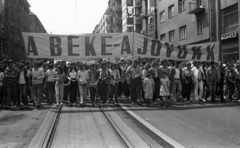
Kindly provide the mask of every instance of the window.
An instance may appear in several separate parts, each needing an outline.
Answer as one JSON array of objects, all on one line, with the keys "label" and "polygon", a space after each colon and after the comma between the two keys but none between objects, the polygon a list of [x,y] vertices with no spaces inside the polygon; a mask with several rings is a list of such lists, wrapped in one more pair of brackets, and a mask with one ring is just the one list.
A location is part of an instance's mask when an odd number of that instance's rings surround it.
[{"label": "window", "polygon": [[221,23],[222,31],[223,35],[225,33],[236,31],[238,31],[238,6],[239,5],[235,4],[231,6],[226,8],[221,11]]},{"label": "window", "polygon": [[133,6],[133,0],[127,0],[127,6]]},{"label": "window", "polygon": [[127,18],[127,23],[128,25],[132,25],[134,21],[133,22],[133,18]]},{"label": "window", "polygon": [[161,23],[165,21],[165,11],[162,11],[160,14],[160,21]]},{"label": "window", "polygon": [[173,43],[174,41],[175,43],[175,31],[173,30],[174,31],[170,31],[169,34],[169,42]]},{"label": "window", "polygon": [[197,34],[199,35],[203,33],[203,19],[201,18],[202,19],[198,19],[197,22]]},{"label": "window", "polygon": [[133,32],[133,26],[129,26],[128,28],[127,26],[127,32]]},{"label": "window", "polygon": [[161,34],[163,35],[160,35],[160,39],[161,41],[165,41],[165,34]]},{"label": "window", "polygon": [[187,37],[187,30],[186,26],[182,26],[184,27],[180,27],[179,30],[179,39],[182,40],[186,39]]},{"label": "window", "polygon": [[180,13],[186,10],[185,4],[185,0],[179,0],[179,13]]},{"label": "window", "polygon": [[174,17],[174,5],[173,5],[169,7],[168,10],[168,17],[170,18]]}]

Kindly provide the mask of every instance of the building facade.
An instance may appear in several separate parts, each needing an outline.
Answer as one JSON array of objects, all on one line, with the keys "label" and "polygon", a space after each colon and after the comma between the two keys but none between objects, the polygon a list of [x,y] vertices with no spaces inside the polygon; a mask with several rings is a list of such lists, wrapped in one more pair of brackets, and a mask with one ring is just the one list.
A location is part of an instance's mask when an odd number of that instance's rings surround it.
[{"label": "building facade", "polygon": [[234,61],[239,60],[239,43],[238,30],[239,32],[238,25],[238,15],[239,9],[238,4],[238,0],[230,0],[232,1],[221,0],[221,41],[222,53],[222,57],[223,61]]},{"label": "building facade", "polygon": [[29,17],[30,9],[29,11],[30,6],[27,0],[0,0],[1,6],[1,18],[0,22],[1,24],[1,31],[0,38],[1,36],[0,45],[0,55],[1,59],[5,57],[7,57],[11,58],[16,61],[19,60],[23,59],[27,56],[25,56],[25,52],[22,35],[22,32],[29,32]]},{"label": "building facade", "polygon": [[122,0],[109,0],[108,5],[108,7],[105,14],[107,15],[107,33],[121,33],[122,31]]},{"label": "building facade", "polygon": [[42,33],[47,33],[47,32],[41,22],[37,16],[38,15],[36,15],[32,12],[30,12],[29,17],[29,32]]},{"label": "building facade", "polygon": [[156,0],[135,0],[135,21],[134,19],[135,27],[135,31],[139,33],[147,36],[153,38],[159,38],[156,36],[157,26],[157,22],[156,24],[157,19],[156,14],[157,10],[156,12],[158,1]]},{"label": "building facade", "polygon": [[217,33],[216,25],[214,27],[216,30],[211,30],[211,19],[213,19],[210,11],[216,11],[216,7],[212,10],[209,9],[210,3],[208,0],[174,0],[163,0],[158,2],[158,27],[159,39],[165,41],[181,45],[200,43],[209,42],[211,39],[211,31],[213,32],[213,36],[216,40]]},{"label": "building facade", "polygon": [[134,0],[122,0],[122,32],[133,32],[135,27],[134,26]]}]

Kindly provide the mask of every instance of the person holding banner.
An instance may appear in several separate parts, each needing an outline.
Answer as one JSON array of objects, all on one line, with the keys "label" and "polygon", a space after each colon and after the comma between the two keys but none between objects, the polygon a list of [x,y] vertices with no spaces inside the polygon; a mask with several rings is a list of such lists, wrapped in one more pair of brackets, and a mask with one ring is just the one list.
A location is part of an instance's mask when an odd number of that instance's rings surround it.
[{"label": "person holding banner", "polygon": [[141,82],[141,78],[142,70],[138,65],[138,64],[137,60],[134,60],[131,66],[130,65],[126,72],[130,75],[130,93],[132,104],[134,104],[138,102],[138,105],[141,106],[140,100],[142,99],[140,97],[141,85],[142,87]]},{"label": "person holding banner", "polygon": [[85,102],[85,98],[87,97],[87,84],[88,74],[88,70],[86,70],[86,66],[84,62],[80,67],[80,71],[79,69],[78,74],[79,87],[80,99],[80,106],[83,107]]}]

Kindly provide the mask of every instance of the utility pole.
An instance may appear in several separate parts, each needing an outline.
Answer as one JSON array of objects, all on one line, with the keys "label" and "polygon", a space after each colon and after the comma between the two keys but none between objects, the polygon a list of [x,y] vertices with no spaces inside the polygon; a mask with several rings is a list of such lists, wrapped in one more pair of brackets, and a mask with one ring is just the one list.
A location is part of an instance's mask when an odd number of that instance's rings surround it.
[{"label": "utility pole", "polygon": [[155,39],[158,39],[158,23],[157,10],[158,5],[157,4],[157,0],[154,0],[154,8],[155,22]]},{"label": "utility pole", "polygon": [[[240,0],[238,0],[238,26],[239,26],[240,22]],[[239,47],[238,45],[239,48],[238,53],[239,51],[239,55],[238,59],[240,62],[240,38],[238,37],[239,43]],[[238,36],[240,35],[240,31],[239,27],[238,28]]]},{"label": "utility pole", "polygon": [[217,5],[216,10],[217,8],[217,14],[216,12],[217,16],[217,23],[218,21],[217,25],[218,31],[217,36],[217,40],[219,43],[219,61],[222,62],[223,60],[222,50],[221,41],[222,29],[221,25],[222,27],[221,22],[221,0],[217,0]]},{"label": "utility pole", "polygon": [[148,0],[145,0],[145,16],[146,30],[146,36],[148,36]]}]

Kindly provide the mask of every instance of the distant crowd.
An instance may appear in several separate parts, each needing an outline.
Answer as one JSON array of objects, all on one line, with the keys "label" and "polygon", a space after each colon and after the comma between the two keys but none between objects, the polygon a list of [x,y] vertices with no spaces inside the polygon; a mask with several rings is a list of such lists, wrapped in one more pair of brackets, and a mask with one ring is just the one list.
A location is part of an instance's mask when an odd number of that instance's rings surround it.
[{"label": "distant crowd", "polygon": [[[141,105],[151,106],[159,104],[159,103],[165,107],[169,106],[169,102],[175,101],[188,103],[195,102],[204,102],[209,101],[214,102],[219,101],[223,102],[228,101],[232,102],[240,99],[240,63],[231,63],[221,64],[223,63],[191,62],[170,61],[164,60],[159,63],[159,60],[151,61],[151,63],[144,62],[140,62],[136,60],[122,60],[117,63],[113,63],[105,61],[93,64],[88,64],[81,61],[68,63],[65,61],[60,61],[56,63],[39,61],[33,62],[28,61],[14,62],[10,59],[3,59],[0,63],[0,108],[7,109],[23,107],[27,107],[32,104],[38,108],[43,108],[42,101],[46,100],[48,104],[73,106],[79,106],[83,107],[87,105],[86,100],[90,100],[92,107],[100,103],[104,105],[111,104],[117,104],[122,101],[127,101],[134,105],[143,106]],[[195,94],[193,99],[191,94]]]}]

